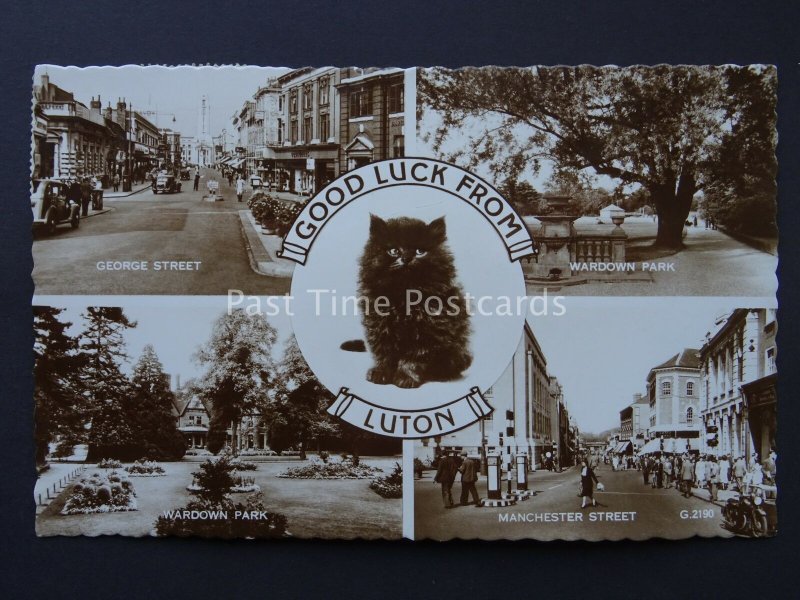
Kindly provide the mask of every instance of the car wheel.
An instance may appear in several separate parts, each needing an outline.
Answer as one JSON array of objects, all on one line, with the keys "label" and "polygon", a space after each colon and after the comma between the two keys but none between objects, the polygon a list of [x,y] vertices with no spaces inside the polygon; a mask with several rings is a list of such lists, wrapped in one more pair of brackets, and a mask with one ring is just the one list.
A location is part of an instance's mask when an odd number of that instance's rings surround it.
[{"label": "car wheel", "polygon": [[80,223],[80,214],[76,212],[76,214],[71,218],[70,223],[72,228],[75,229],[79,227]]},{"label": "car wheel", "polygon": [[57,224],[55,220],[54,216],[51,212],[47,217],[46,226],[47,233],[51,235],[55,234]]}]

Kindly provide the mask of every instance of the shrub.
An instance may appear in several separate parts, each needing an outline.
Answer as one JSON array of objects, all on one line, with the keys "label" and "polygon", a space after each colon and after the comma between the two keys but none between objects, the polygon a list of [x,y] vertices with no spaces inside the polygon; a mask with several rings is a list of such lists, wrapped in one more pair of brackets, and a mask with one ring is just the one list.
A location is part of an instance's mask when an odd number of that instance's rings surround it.
[{"label": "shrub", "polygon": [[368,487],[383,498],[402,498],[402,465],[397,461],[393,470],[388,476],[375,478]]},{"label": "shrub", "polygon": [[324,463],[328,463],[330,456],[329,452],[325,451],[320,451],[319,454],[319,459]]},{"label": "shrub", "polygon": [[99,468],[108,468],[115,469],[122,468],[122,464],[119,460],[113,459],[104,458],[99,461],[96,466]]},{"label": "shrub", "polygon": [[166,475],[165,470],[159,464],[154,461],[144,459],[135,461],[133,464],[125,469],[126,472],[133,476],[145,477],[160,476]]},{"label": "shrub", "polygon": [[101,513],[137,510],[134,490],[130,484],[126,485],[122,483],[113,483],[105,476],[83,478],[69,489],[69,496],[61,511],[62,515]]},{"label": "shrub", "polygon": [[254,193],[248,201],[248,205],[256,221],[266,228],[275,229],[278,236],[284,236],[297,215],[302,211],[303,204],[290,200],[281,199],[266,192],[259,191]]}]

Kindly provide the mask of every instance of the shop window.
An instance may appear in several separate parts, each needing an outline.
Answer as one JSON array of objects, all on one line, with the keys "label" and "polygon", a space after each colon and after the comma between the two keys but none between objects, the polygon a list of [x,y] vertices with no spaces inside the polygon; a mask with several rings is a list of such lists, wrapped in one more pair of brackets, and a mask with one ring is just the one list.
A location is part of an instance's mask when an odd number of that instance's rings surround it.
[{"label": "shop window", "polygon": [[404,135],[398,135],[394,137],[393,144],[393,158],[404,157]]},{"label": "shop window", "polygon": [[350,112],[350,117],[355,118],[370,115],[372,114],[371,103],[371,96],[370,89],[362,87],[351,91],[349,96]]},{"label": "shop window", "polygon": [[322,107],[329,104],[330,90],[330,77],[324,77],[320,79],[319,86],[319,103]]},{"label": "shop window", "polygon": [[398,113],[404,111],[404,83],[400,83],[389,86],[388,93],[388,109],[389,113]]},{"label": "shop window", "polygon": [[662,396],[670,396],[672,392],[671,386],[671,382],[669,381],[663,381],[661,384],[661,390]]},{"label": "shop window", "polygon": [[303,129],[303,139],[305,143],[310,143],[313,138],[313,120],[310,116],[304,118]]},{"label": "shop window", "polygon": [[320,140],[324,142],[327,141],[330,136],[330,115],[326,113],[324,114],[320,114],[319,118]]}]

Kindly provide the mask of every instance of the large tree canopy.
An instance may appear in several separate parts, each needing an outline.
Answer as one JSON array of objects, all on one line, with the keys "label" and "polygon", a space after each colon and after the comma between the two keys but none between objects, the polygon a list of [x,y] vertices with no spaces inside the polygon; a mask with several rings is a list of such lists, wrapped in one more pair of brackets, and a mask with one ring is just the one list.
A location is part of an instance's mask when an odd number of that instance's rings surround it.
[{"label": "large tree canopy", "polygon": [[526,170],[537,174],[544,160],[551,161],[555,170],[574,173],[590,173],[610,177],[621,186],[643,187],[649,194],[659,215],[657,245],[680,247],[682,228],[696,193],[722,181],[729,202],[745,182],[762,188],[775,178],[775,129],[776,79],[773,67],[708,67],[640,66],[627,68],[582,66],[515,69],[482,68],[453,71],[439,68],[422,71],[417,80],[421,111],[433,109],[442,119],[430,136],[434,150],[443,158],[469,167],[486,166],[498,182],[519,178]]},{"label": "large tree canopy", "polygon": [[277,338],[275,328],[261,315],[247,315],[242,309],[222,316],[215,322],[210,340],[197,351],[196,360],[206,369],[204,375],[197,381],[198,393],[205,400],[210,402],[212,410],[209,438],[218,438],[220,431],[232,424],[234,443],[243,416],[257,413],[265,404],[274,376],[275,367],[272,355],[272,348]]}]

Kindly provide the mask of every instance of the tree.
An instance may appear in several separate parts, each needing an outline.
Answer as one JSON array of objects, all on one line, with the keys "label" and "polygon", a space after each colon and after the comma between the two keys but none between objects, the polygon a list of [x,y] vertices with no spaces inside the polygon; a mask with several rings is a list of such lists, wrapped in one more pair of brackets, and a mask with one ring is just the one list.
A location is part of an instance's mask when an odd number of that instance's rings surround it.
[{"label": "tree", "polygon": [[140,454],[152,459],[169,460],[176,460],[182,457],[185,451],[185,442],[182,435],[178,430],[173,412],[174,402],[174,395],[170,389],[168,377],[163,371],[163,367],[152,345],[147,344],[144,348],[142,354],[134,368],[131,380],[131,406],[134,410],[133,431],[134,442],[141,448]]},{"label": "tree", "polygon": [[283,356],[277,368],[276,393],[269,412],[269,432],[270,444],[273,449],[280,450],[299,444],[303,458],[310,441],[316,441],[318,446],[322,438],[335,436],[340,432],[336,421],[326,412],[334,397],[317,379],[307,364],[300,350],[295,337],[291,336],[286,343]]},{"label": "tree", "polygon": [[209,445],[214,435],[219,436],[220,428],[232,426],[233,450],[235,454],[238,450],[238,430],[243,416],[256,413],[267,405],[270,386],[273,381],[275,368],[271,353],[277,337],[275,330],[263,315],[247,315],[243,310],[237,310],[220,317],[215,323],[209,341],[198,350],[195,359],[207,370],[197,383],[199,396],[211,404],[212,416],[209,434]]},{"label": "tree", "polygon": [[508,201],[512,204],[519,214],[524,215],[533,215],[538,213],[539,202],[542,196],[528,181],[509,178],[500,185],[498,189]]},{"label": "tree", "polygon": [[120,369],[120,363],[126,359],[124,335],[125,331],[136,326],[136,322],[129,320],[120,307],[88,307],[84,317],[87,325],[80,338],[80,349],[86,356],[86,367],[83,378],[90,404],[91,427],[89,434],[89,449],[87,460],[98,460],[104,458],[116,458],[122,460],[137,458],[137,448],[134,437],[132,424],[135,416],[129,401],[130,393],[129,382]]},{"label": "tree", "polygon": [[[550,161],[556,170],[608,176],[621,187],[645,187],[659,215],[656,245],[678,249],[682,245],[681,233],[695,194],[720,180],[723,171],[763,183],[774,179],[776,76],[774,67],[692,67],[663,65],[652,67],[538,67],[526,69],[473,68],[454,71],[438,68],[422,71],[418,78],[418,96],[423,109],[438,111],[442,120],[432,135],[433,149],[447,159],[473,168],[483,164],[499,179],[518,178],[526,169],[538,174],[542,161]],[[466,144],[451,152],[443,150],[455,135],[466,139]],[[759,141],[737,149],[750,135]]]},{"label": "tree", "polygon": [[77,339],[66,332],[73,324],[59,320],[62,309],[34,305],[34,389],[36,460],[38,465],[45,464],[51,442],[58,438],[61,454],[71,454],[72,446],[84,436],[87,411],[87,399],[84,394],[80,376],[85,357],[79,351]]}]

